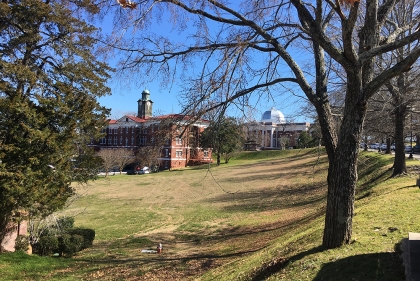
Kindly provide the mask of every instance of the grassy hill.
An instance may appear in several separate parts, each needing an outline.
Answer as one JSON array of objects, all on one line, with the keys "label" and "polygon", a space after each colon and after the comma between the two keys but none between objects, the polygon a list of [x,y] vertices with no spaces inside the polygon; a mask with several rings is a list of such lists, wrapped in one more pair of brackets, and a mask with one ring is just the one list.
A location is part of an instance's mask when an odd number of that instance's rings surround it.
[{"label": "grassy hill", "polygon": [[[0,254],[0,266],[3,280],[368,280],[405,280],[400,248],[402,240],[411,232],[420,232],[419,210],[420,190],[416,185],[418,160],[407,160],[411,173],[401,177],[391,178],[392,156],[369,152],[361,153],[359,164],[359,179],[355,212],[352,243],[334,250],[323,250],[321,246],[326,193],[326,178],[327,160],[325,154],[315,149],[300,150],[245,152],[220,167],[210,166],[198,167],[146,175],[117,175],[99,179],[84,186],[76,186],[79,195],[60,215],[74,216],[76,226],[92,228],[96,231],[94,246],[79,253],[72,258],[60,258],[29,256],[21,253]],[[158,243],[163,243],[163,254],[142,254],[143,249],[155,249]]]}]

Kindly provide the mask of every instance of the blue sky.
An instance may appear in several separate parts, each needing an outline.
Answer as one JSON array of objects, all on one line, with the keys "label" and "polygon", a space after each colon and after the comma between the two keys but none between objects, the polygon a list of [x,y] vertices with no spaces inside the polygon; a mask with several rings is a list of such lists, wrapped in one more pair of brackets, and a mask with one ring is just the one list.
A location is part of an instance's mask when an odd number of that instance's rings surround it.
[{"label": "blue sky", "polygon": [[[179,99],[177,94],[178,88],[174,88],[169,91],[167,89],[163,89],[157,84],[151,83],[150,85],[138,86],[134,85],[130,88],[132,89],[121,87],[117,81],[115,82],[110,82],[109,85],[112,90],[112,95],[99,98],[100,104],[112,110],[110,118],[115,119],[121,117],[126,114],[137,112],[137,101],[141,98],[141,94],[144,89],[149,89],[151,99],[153,102],[153,108],[154,114],[160,114],[158,115],[181,112],[181,107],[179,103]],[[307,121],[312,122],[308,118],[301,116],[296,116],[296,112],[300,109],[299,99],[291,95],[283,95],[280,97],[276,97],[272,100],[260,100],[254,115],[258,120],[265,111],[273,107],[279,110],[288,118],[292,118],[299,122]],[[240,116],[242,113],[238,110],[231,107],[229,115],[236,116]]]},{"label": "blue sky", "polygon": [[[112,91],[112,95],[103,97],[99,99],[100,104],[104,106],[112,109],[110,118],[115,119],[121,117],[126,114],[134,114],[137,110],[137,100],[141,98],[141,94],[144,89],[148,89],[153,103],[153,111],[155,115],[174,113],[179,113],[182,109],[179,102],[179,98],[178,94],[182,88],[176,83],[169,88],[162,88],[159,81],[153,81],[146,84],[140,84],[134,79],[130,82],[130,78],[119,80],[114,77],[108,84]],[[253,113],[253,118],[259,120],[264,112],[274,107],[285,115],[286,119],[293,119],[295,122],[312,121],[307,117],[297,114],[302,104],[304,104],[304,100],[295,96],[291,92],[286,89],[279,89],[278,93],[274,93],[272,98],[263,97],[257,101],[256,97],[255,100],[256,107]],[[179,35],[170,28],[163,28],[155,23],[154,28],[158,30],[163,30],[172,36],[176,36],[179,41]],[[102,31],[107,32],[111,29],[112,20],[104,20],[101,24]],[[239,110],[232,107],[227,115],[240,117],[244,114]],[[117,57],[114,57],[113,61],[109,62],[114,68]],[[299,89],[294,89],[295,93],[300,93]],[[173,31],[174,35],[171,34]]]}]

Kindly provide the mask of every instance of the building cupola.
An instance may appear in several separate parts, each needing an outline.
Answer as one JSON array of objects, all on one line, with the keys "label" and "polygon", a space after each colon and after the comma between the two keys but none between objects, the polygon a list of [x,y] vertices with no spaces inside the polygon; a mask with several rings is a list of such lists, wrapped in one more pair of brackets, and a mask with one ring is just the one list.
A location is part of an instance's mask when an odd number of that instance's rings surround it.
[{"label": "building cupola", "polygon": [[142,93],[142,98],[137,101],[138,103],[138,115],[137,117],[144,119],[154,116],[152,114],[153,105],[153,103],[150,99],[150,93],[146,88]]}]

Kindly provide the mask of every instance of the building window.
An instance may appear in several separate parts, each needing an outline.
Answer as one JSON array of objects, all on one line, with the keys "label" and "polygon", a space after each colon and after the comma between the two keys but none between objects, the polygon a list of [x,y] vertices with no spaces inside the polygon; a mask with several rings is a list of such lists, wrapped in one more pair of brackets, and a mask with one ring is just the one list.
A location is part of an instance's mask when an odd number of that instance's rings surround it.
[{"label": "building window", "polygon": [[129,127],[127,125],[126,130],[127,135],[129,132]]},{"label": "building window", "polygon": [[114,145],[117,145],[117,137],[115,135],[114,140]]},{"label": "building window", "polygon": [[128,138],[126,136],[125,141],[125,146],[128,146]]},{"label": "building window", "polygon": [[120,145],[124,144],[123,143],[123,139],[121,135],[120,137]]},{"label": "building window", "polygon": [[182,151],[176,151],[176,157],[182,157]]},{"label": "building window", "polygon": [[141,139],[141,144],[144,145],[145,145],[147,141],[147,137],[146,136],[142,136]]},{"label": "building window", "polygon": [[135,129],[134,128],[136,127],[132,126],[132,134],[136,133],[135,132]]},{"label": "building window", "polygon": [[134,145],[134,136],[132,136],[131,139],[131,145]]},{"label": "building window", "polygon": [[112,144],[112,137],[111,137],[108,139],[108,143],[109,145]]},{"label": "building window", "polygon": [[208,151],[206,150],[204,150],[204,157],[208,157]]},{"label": "building window", "polygon": [[165,157],[169,157],[169,150],[167,149],[165,149]]},{"label": "building window", "polygon": [[178,137],[176,137],[176,144],[178,145],[182,145],[182,139]]}]

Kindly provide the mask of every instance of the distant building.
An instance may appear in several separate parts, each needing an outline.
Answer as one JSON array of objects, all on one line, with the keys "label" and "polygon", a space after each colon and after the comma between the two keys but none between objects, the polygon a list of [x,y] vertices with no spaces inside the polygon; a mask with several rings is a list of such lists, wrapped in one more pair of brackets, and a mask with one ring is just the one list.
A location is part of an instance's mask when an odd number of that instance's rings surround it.
[{"label": "distant building", "polygon": [[[199,136],[209,125],[209,121],[201,119],[193,122],[190,116],[175,114],[171,114],[153,117],[152,113],[153,107],[153,103],[148,90],[143,90],[141,99],[138,100],[138,111],[137,116],[126,115],[116,120],[109,120],[108,125],[103,129],[104,137],[97,141],[92,141],[91,145],[98,151],[102,149],[111,149],[124,148],[133,151],[133,161],[135,161],[135,156],[140,149],[153,146],[157,146],[161,147],[160,153],[157,157],[159,168],[162,169],[181,168],[186,166],[212,162],[212,158],[211,149],[199,147]],[[160,134],[164,125],[166,129],[165,134]]]},{"label": "distant building", "polygon": [[298,144],[298,139],[301,132],[309,130],[310,125],[308,122],[298,123],[288,122],[281,111],[277,110],[274,107],[264,112],[260,121],[256,121],[244,124],[244,128],[246,139],[245,148],[246,150],[265,149],[285,149],[291,147],[296,147]]}]

